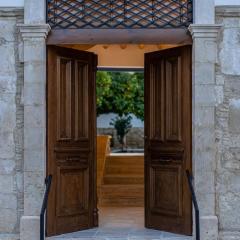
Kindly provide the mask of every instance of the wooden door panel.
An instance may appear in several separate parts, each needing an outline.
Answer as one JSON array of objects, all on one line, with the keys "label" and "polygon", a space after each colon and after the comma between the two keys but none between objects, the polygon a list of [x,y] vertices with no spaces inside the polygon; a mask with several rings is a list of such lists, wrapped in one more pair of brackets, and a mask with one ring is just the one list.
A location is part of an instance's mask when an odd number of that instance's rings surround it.
[{"label": "wooden door panel", "polygon": [[181,57],[174,57],[166,60],[166,67],[165,65],[166,73],[166,80],[167,78],[166,85],[166,140],[169,141],[176,141],[180,142],[181,140],[181,80],[182,82],[181,75]]},{"label": "wooden door panel", "polygon": [[89,181],[88,177],[89,173],[87,167],[77,168],[74,166],[72,167],[58,167],[57,172],[57,183],[58,181],[57,187],[58,199],[56,209],[57,207],[57,217],[66,217],[78,214],[86,214],[88,211],[88,189]]},{"label": "wooden door panel", "polygon": [[[152,185],[150,197],[151,196],[150,204],[151,202],[151,212],[168,215],[175,216],[182,216],[182,201],[181,203],[182,197],[182,182],[181,175],[182,169],[181,165],[175,164],[174,165],[162,166],[156,165],[151,167],[151,171],[150,175],[152,176],[150,184]],[[171,189],[171,191],[168,190]]]},{"label": "wooden door panel", "polygon": [[88,104],[89,106],[88,100],[89,96],[88,94],[88,90],[89,86],[88,85],[88,81],[83,80],[88,78],[88,64],[81,61],[76,61],[76,69],[77,67],[75,74],[75,121],[76,125],[75,132],[75,140],[78,141],[82,139],[87,139],[88,137],[88,128],[89,130],[88,121]]},{"label": "wooden door panel", "polygon": [[57,96],[57,119],[56,117],[57,123],[57,141],[70,140],[72,135],[71,130],[72,128],[71,123],[72,125],[71,119],[72,115],[71,112],[71,108],[72,100],[71,102],[72,94],[72,88],[71,90],[72,82],[72,71],[73,63],[71,59],[61,57],[57,57],[57,79],[56,77],[57,82],[56,86]]},{"label": "wooden door panel", "polygon": [[191,46],[185,46],[151,53],[145,54],[145,155],[145,221],[146,227],[190,235],[192,231],[191,206],[191,197],[188,190],[187,181],[185,174],[185,169],[191,169]]},{"label": "wooden door panel", "polygon": [[96,226],[98,218],[97,216],[96,179],[96,158],[95,154],[96,138],[95,78],[97,61],[95,54],[53,46],[48,48],[48,157],[48,173],[53,175],[52,185],[49,197],[49,203],[47,211],[47,235],[49,236],[86,229]]}]

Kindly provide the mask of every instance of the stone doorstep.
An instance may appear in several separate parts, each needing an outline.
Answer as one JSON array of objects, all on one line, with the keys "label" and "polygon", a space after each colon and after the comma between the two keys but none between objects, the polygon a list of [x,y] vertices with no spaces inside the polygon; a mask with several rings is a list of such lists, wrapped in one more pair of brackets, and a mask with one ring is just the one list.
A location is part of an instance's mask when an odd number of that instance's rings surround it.
[{"label": "stone doorstep", "polygon": [[19,240],[20,238],[19,234],[0,234],[0,240]]},{"label": "stone doorstep", "polygon": [[52,237],[48,237],[47,240],[193,240],[193,237],[179,235],[160,231],[147,229],[140,229],[138,230],[134,229],[132,230],[128,228],[124,229],[125,228],[112,229],[114,228],[103,229],[99,228],[95,228],[95,229],[86,230],[57,236]]}]

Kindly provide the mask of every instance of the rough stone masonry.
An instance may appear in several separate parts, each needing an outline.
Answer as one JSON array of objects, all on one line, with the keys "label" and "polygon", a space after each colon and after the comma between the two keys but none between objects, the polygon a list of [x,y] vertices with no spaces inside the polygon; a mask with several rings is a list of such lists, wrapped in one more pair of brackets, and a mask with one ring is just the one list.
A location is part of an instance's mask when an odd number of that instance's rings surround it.
[{"label": "rough stone masonry", "polygon": [[216,102],[216,108],[215,121],[217,153],[216,159],[217,163],[216,176],[216,209],[219,219],[220,240],[235,240],[240,239],[240,168],[240,8],[236,7],[218,7],[216,10],[216,22],[224,25],[220,35],[218,45],[218,63],[216,67],[216,86],[215,90]]},{"label": "rough stone masonry", "polygon": [[13,8],[0,8],[0,239],[17,239],[19,232],[19,224],[23,209],[23,110],[22,99],[23,77],[23,65],[20,61],[19,57],[20,41],[16,25],[23,22],[23,9]]}]

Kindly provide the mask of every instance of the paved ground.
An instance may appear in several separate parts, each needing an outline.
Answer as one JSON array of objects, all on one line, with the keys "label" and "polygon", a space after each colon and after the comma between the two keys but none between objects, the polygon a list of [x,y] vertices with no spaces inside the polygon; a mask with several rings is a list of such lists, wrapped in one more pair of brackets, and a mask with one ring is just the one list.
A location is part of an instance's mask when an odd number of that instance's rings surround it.
[{"label": "paved ground", "polygon": [[108,207],[106,208],[101,208],[99,212],[99,228],[77,232],[69,234],[62,235],[55,237],[48,238],[48,240],[110,240],[190,240],[193,238],[184,236],[172,234],[168,233],[144,228],[144,209],[140,207],[132,207],[118,208]]}]

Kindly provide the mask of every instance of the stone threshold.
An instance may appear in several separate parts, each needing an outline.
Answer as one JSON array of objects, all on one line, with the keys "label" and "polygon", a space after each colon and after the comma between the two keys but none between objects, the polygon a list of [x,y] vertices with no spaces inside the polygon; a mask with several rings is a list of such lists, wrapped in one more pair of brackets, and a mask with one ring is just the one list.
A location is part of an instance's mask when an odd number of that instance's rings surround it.
[{"label": "stone threshold", "polygon": [[93,229],[87,230],[56,236],[52,237],[48,237],[47,240],[193,240],[193,237],[186,236],[169,233],[155,230],[147,229],[139,229],[139,230],[128,228],[107,228],[102,229],[100,228],[97,228]]},{"label": "stone threshold", "polygon": [[0,232],[0,240],[19,240],[20,238],[19,234],[1,234]]}]

